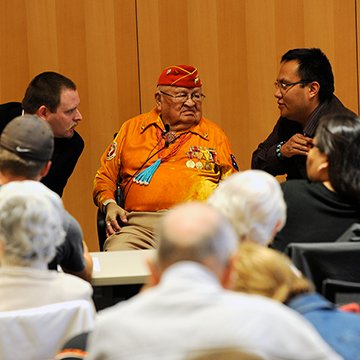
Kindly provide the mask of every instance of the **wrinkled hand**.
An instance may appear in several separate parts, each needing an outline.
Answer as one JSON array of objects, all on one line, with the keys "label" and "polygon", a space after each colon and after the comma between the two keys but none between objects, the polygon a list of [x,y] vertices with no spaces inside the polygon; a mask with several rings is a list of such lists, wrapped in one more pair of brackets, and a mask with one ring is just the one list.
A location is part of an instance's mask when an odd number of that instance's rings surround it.
[{"label": "wrinkled hand", "polygon": [[120,218],[121,222],[126,223],[127,221],[126,211],[115,203],[109,203],[106,207],[106,236],[108,237],[113,234],[120,230],[121,228],[117,220],[118,216]]},{"label": "wrinkled hand", "polygon": [[310,146],[313,142],[313,138],[307,137],[299,133],[294,135],[280,147],[280,152],[283,157],[289,158],[295,155],[302,155],[307,156],[309,149],[310,151]]}]

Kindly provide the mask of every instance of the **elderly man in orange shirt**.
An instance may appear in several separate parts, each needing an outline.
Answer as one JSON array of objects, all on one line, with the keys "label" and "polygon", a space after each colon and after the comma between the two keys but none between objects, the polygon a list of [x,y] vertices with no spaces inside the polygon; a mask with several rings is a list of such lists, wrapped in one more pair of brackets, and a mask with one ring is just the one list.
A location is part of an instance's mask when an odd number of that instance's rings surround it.
[{"label": "elderly man in orange shirt", "polygon": [[[155,248],[154,230],[159,219],[166,210],[178,203],[194,200],[205,200],[225,177],[238,170],[235,158],[232,154],[227,137],[217,125],[202,116],[202,103],[205,97],[202,91],[202,84],[196,68],[192,66],[180,65],[165,68],[159,78],[155,95],[156,106],[153,110],[130,119],[123,124],[116,137],[101,157],[101,165],[95,177],[93,195],[95,204],[106,214],[106,230],[107,236],[104,251]],[[121,190],[123,201],[120,205],[115,202],[115,194],[118,185]]]}]

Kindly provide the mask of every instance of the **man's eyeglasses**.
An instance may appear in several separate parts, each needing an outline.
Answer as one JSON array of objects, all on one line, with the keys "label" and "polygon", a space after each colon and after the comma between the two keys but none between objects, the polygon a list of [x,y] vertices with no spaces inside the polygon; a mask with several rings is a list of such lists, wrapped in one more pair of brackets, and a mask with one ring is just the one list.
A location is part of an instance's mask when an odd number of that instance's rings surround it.
[{"label": "man's eyeglasses", "polygon": [[300,84],[304,85],[311,82],[310,80],[299,80],[301,81],[286,83],[288,82],[280,81],[276,80],[274,83],[275,89],[279,89],[282,94],[284,94],[288,91],[294,86]]},{"label": "man's eyeglasses", "polygon": [[184,103],[189,99],[190,99],[196,103],[201,103],[205,97],[205,95],[201,93],[196,93],[188,94],[182,93],[175,95],[170,94],[160,90],[160,93],[167,96],[172,97],[176,103]]}]

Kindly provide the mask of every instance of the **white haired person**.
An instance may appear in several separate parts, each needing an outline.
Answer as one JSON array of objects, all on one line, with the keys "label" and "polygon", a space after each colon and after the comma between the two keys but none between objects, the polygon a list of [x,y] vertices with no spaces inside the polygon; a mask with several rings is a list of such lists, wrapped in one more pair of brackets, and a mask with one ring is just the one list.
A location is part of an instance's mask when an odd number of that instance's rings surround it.
[{"label": "white haired person", "polygon": [[157,257],[149,263],[153,282],[157,284],[126,301],[120,303],[99,313],[95,330],[89,335],[87,360],[114,359],[178,360],[191,358],[204,352],[229,348],[246,351],[268,359],[319,360],[341,359],[324,342],[311,326],[295,312],[268,298],[229,291],[224,289],[230,281],[233,255],[238,245],[238,237],[227,220],[214,208],[207,204],[195,202],[186,202],[175,207],[166,213],[159,223]]},{"label": "white haired person", "polygon": [[60,197],[38,181],[15,181],[0,187],[0,276],[0,311],[6,311],[24,309],[65,301],[82,299],[91,301],[92,289],[89,283],[75,276],[55,271],[48,270],[47,264],[54,256],[56,252],[56,246],[63,242],[65,234],[62,224],[64,211]]},{"label": "white haired person", "polygon": [[231,222],[237,233],[240,241],[248,239],[263,245],[268,245],[272,240],[275,234],[284,226],[286,218],[286,207],[281,188],[275,177],[261,170],[249,170],[233,174],[223,181],[208,199],[208,203],[216,208]]}]

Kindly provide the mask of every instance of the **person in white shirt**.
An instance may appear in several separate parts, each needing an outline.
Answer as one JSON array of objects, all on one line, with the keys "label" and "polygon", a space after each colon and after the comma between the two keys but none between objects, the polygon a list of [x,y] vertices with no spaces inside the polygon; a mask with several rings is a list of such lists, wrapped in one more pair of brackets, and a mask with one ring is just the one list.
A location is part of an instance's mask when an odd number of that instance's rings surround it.
[{"label": "person in white shirt", "polygon": [[158,233],[159,244],[156,259],[149,260],[152,286],[129,300],[100,312],[94,332],[89,335],[88,350],[88,359],[151,359],[187,359],[201,351],[223,348],[239,348],[267,359],[318,360],[340,359],[320,337],[311,325],[298,314],[282,305],[264,297],[233,292],[222,288],[230,283],[231,259],[237,246],[237,236],[230,224],[216,209],[204,203],[191,202],[176,206],[163,217]]},{"label": "person in white shirt", "polygon": [[54,256],[56,252],[56,246],[61,244],[64,240],[65,235],[63,224],[64,209],[60,197],[38,181],[22,180],[24,181],[13,181],[0,187],[0,193],[0,311],[8,311],[24,309],[67,301],[84,299],[92,303],[92,287],[88,282],[75,276],[48,269],[48,263]]}]

